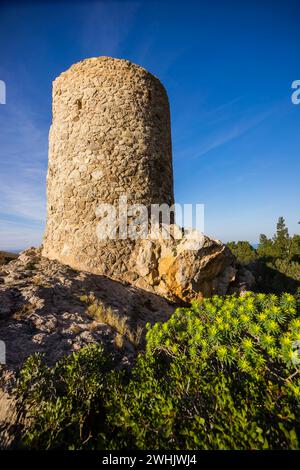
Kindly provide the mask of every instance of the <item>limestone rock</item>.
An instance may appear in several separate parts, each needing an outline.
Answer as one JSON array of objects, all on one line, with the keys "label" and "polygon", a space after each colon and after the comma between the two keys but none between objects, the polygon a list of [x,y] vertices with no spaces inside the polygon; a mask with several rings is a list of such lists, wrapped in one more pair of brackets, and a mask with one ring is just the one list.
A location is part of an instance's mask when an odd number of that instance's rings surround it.
[{"label": "limestone rock", "polygon": [[47,362],[53,365],[63,354],[74,351],[92,342],[102,342],[106,349],[121,359],[125,356],[132,360],[132,346],[128,344],[120,351],[114,345],[116,329],[87,313],[90,302],[86,302],[86,296],[92,295],[92,303],[100,303],[105,308],[111,308],[117,317],[124,318],[129,329],[135,331],[138,325],[144,328],[146,323],[167,320],[176,306],[163,298],[128,284],[121,283],[102,276],[72,270],[67,266],[41,256],[39,249],[31,248],[20,254],[19,258],[4,266],[0,274],[0,311],[0,320],[1,340],[6,342],[7,349],[7,370],[15,372],[29,355],[35,352],[45,353]]},{"label": "limestone rock", "polygon": [[[157,293],[174,300],[188,302],[194,299],[217,294],[222,295],[226,294],[231,283],[235,280],[236,270],[234,257],[228,248],[218,240],[213,240],[197,232],[193,231],[179,240],[172,236],[168,239],[162,236],[156,240],[143,239],[133,252],[128,269],[128,276],[134,279],[134,284],[147,290],[152,290]],[[172,232],[181,230],[176,225]]]}]

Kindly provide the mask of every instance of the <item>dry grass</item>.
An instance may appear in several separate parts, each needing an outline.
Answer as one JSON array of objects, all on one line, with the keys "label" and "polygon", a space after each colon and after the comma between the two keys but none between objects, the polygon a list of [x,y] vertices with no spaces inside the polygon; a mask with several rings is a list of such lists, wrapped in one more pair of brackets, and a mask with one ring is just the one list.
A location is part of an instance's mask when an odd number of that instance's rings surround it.
[{"label": "dry grass", "polygon": [[72,325],[71,325],[70,329],[72,333],[76,335],[82,332],[82,328],[79,326],[75,324],[74,324]]},{"label": "dry grass", "polygon": [[130,342],[136,347],[138,347],[141,341],[142,336],[143,332],[143,328],[141,326],[137,326],[136,330],[135,331],[129,330],[128,331],[127,337]]},{"label": "dry grass", "polygon": [[133,331],[128,324],[128,316],[121,316],[117,313],[110,307],[106,307],[100,300],[96,299],[94,295],[90,294],[89,296],[85,295],[80,297],[80,300],[89,304],[86,311],[88,315],[98,322],[104,323],[108,325],[113,328],[116,332],[115,343],[118,348],[122,348],[124,343],[124,339],[126,339],[132,344],[136,347],[138,347],[142,337],[143,329],[140,325]]},{"label": "dry grass", "polygon": [[124,345],[124,336],[123,336],[118,333],[117,333],[114,339],[115,346],[119,349],[122,349]]}]

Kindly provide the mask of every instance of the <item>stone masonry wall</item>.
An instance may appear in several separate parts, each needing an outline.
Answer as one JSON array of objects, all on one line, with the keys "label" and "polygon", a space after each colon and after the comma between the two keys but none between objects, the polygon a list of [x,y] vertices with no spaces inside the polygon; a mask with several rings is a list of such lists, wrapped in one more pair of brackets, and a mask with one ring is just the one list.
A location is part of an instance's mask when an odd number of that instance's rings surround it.
[{"label": "stone masonry wall", "polygon": [[117,204],[120,195],[126,195],[129,204],[141,203],[149,207],[151,203],[174,204],[170,118],[168,97],[160,81],[142,68],[125,60],[101,57],[81,61],[59,76],[53,83],[53,120],[49,137],[49,161],[47,181],[47,223],[43,246],[43,255],[51,259],[56,259],[75,268],[123,279],[128,267],[128,261],[134,248],[134,242],[128,240],[102,241],[97,238],[96,231],[97,222],[96,209],[100,203]]}]

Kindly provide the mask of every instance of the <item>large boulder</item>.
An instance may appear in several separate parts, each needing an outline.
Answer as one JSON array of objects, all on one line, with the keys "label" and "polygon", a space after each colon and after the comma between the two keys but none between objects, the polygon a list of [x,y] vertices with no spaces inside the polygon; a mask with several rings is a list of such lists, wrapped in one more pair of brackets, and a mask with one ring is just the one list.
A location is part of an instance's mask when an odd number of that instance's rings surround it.
[{"label": "large boulder", "polygon": [[174,224],[169,231],[169,239],[165,235],[165,231],[161,229],[160,236],[154,238],[150,236],[144,240],[140,241],[133,252],[131,258],[125,278],[133,284],[146,290],[150,290],[158,294],[176,301],[188,302],[194,299],[209,296],[216,294],[223,295],[227,293],[231,284],[236,281],[237,271],[235,258],[227,246],[218,240],[214,240],[194,230],[185,233],[182,237],[178,237],[178,233],[182,230]]}]

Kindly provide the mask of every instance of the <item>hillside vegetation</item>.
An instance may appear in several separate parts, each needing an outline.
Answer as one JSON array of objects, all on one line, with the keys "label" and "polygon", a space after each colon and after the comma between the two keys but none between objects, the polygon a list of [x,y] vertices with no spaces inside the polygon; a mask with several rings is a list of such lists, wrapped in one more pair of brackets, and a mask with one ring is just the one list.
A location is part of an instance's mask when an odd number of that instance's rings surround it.
[{"label": "hillside vegetation", "polygon": [[287,292],[295,294],[300,292],[300,235],[296,235],[290,236],[283,217],[280,217],[277,224],[277,230],[273,237],[269,238],[265,235],[261,233],[257,249],[254,249],[248,241],[231,242],[227,244],[240,263],[252,271],[256,279],[256,286],[255,288],[257,292],[274,293],[279,294],[283,292]]},{"label": "hillside vegetation", "polygon": [[17,254],[1,251],[0,252],[0,265],[6,264],[11,261],[17,258],[18,256]]},{"label": "hillside vegetation", "polygon": [[28,359],[21,372],[18,387],[18,405],[21,416],[27,416],[27,423],[22,434],[22,445],[28,448],[107,449],[298,449],[300,445],[300,388],[299,363],[300,327],[299,306],[292,295],[284,294],[280,296],[248,293],[243,297],[215,297],[192,303],[191,308],[178,308],[167,322],[148,327],[145,352],[140,353],[131,372],[115,371],[99,345],[92,345],[64,358],[53,368],[46,367],[40,354]]}]

